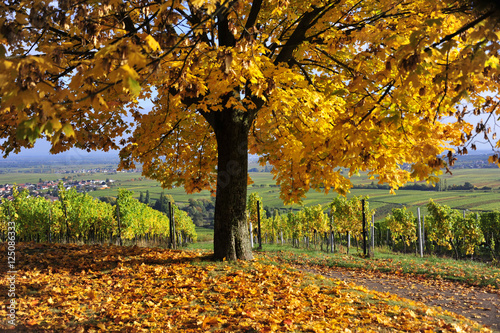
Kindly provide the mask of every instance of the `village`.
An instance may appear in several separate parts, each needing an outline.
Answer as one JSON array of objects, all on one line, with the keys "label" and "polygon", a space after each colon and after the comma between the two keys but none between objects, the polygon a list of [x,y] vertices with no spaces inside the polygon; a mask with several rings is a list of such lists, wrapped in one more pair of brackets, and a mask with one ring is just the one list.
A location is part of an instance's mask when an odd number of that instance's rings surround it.
[{"label": "village", "polygon": [[74,188],[79,192],[87,192],[107,189],[111,187],[115,181],[111,179],[101,180],[72,180],[65,177],[63,179],[59,179],[55,181],[44,181],[41,179],[36,183],[10,184],[6,184],[0,185],[0,198],[9,200],[13,200],[13,189],[17,186],[18,191],[27,190],[31,196],[42,196],[53,201],[58,200],[58,195],[57,197],[59,183],[62,182],[64,186],[67,190]]}]

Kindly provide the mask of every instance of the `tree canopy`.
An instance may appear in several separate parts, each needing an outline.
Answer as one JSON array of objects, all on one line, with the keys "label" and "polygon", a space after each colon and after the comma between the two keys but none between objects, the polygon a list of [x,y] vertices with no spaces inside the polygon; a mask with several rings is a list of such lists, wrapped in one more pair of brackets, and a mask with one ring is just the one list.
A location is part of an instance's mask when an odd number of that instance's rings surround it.
[{"label": "tree canopy", "polygon": [[[340,169],[347,169],[349,175],[364,170],[395,189],[410,180],[432,180],[454,160],[452,147],[464,144],[476,135],[485,135],[488,140],[496,140],[484,122],[475,127],[464,119],[470,113],[497,117],[499,74],[499,7],[468,1],[428,0],[274,0],[108,1],[33,0],[29,1],[3,1],[0,8],[0,138],[5,139],[0,148],[5,155],[33,145],[36,139],[47,138],[52,144],[52,152],[57,153],[74,146],[88,150],[120,149],[121,167],[127,168],[141,162],[145,176],[161,181],[163,187],[184,186],[188,192],[210,189],[217,193],[215,234],[227,231],[221,242],[233,244],[226,248],[215,241],[216,257],[247,258],[229,230],[244,230],[247,174],[247,152],[259,155],[261,163],[270,163],[285,202],[299,200],[311,189],[348,191],[350,183]],[[141,109],[144,99],[152,102],[152,109]]]}]

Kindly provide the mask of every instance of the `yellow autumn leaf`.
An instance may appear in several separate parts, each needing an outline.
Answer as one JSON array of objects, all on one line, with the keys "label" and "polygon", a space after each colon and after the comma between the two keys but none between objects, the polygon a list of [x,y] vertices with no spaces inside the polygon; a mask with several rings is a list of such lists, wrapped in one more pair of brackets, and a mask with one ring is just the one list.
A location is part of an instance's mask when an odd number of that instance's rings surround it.
[{"label": "yellow autumn leaf", "polygon": [[137,80],[139,77],[138,73],[131,67],[127,64],[126,64],[122,66],[121,65],[120,70],[121,70],[126,73],[126,75],[127,77],[132,79]]},{"label": "yellow autumn leaf", "polygon": [[499,64],[499,58],[493,55],[491,55],[486,62],[485,66],[490,66],[495,69],[497,69]]},{"label": "yellow autumn leaf", "polygon": [[155,52],[159,51],[161,48],[159,44],[151,35],[147,35],[145,38],[145,40],[150,49],[154,51]]},{"label": "yellow autumn leaf", "polygon": [[62,130],[66,136],[67,137],[75,137],[75,133],[73,127],[70,123],[67,123],[63,125],[61,129],[63,129]]}]

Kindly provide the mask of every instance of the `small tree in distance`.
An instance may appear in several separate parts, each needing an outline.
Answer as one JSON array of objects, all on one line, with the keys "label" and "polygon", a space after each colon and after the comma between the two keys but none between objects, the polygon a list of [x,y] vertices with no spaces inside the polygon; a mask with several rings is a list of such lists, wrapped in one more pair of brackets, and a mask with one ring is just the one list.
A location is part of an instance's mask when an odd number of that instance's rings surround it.
[{"label": "small tree in distance", "polygon": [[[261,164],[269,164],[286,202],[298,201],[311,189],[346,193],[352,185],[339,168],[349,169],[348,176],[363,169],[395,189],[410,180],[436,180],[436,176],[447,164],[439,155],[452,146],[465,143],[472,135],[473,126],[463,119],[468,111],[460,104],[466,100],[477,113],[495,113],[498,103],[499,47],[498,8],[491,6],[472,8],[473,2],[448,0],[427,1],[371,0],[360,1],[342,0],[265,0],[111,1],[34,0],[25,2],[5,1],[0,4],[0,124],[1,151],[6,155],[31,147],[38,138],[45,138],[52,143],[52,154],[74,147],[89,150],[120,149],[121,168],[131,168],[141,162],[144,176],[160,181],[163,187],[182,186],[190,193],[210,188],[216,195],[214,249],[215,259],[252,259],[246,217],[248,152],[259,155]],[[489,129],[482,123],[475,131],[485,135]],[[149,101],[153,107],[142,109],[142,101]],[[446,117],[456,118],[454,122],[440,122]],[[401,167],[408,163],[412,165],[411,171]],[[448,164],[455,157],[449,151]]]}]

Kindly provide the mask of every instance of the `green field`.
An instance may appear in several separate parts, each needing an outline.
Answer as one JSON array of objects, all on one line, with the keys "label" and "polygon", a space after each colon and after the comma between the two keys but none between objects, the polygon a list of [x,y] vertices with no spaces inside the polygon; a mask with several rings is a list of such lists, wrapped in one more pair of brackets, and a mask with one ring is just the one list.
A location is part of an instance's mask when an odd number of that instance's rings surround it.
[{"label": "green field", "polygon": [[[385,189],[352,189],[348,197],[361,195],[370,197],[370,207],[377,210],[376,219],[384,218],[391,208],[399,207],[402,203],[416,213],[416,207],[425,205],[430,198],[440,203],[459,209],[466,209],[474,211],[500,209],[500,169],[458,169],[453,171],[453,175],[443,175],[441,179],[449,185],[462,185],[467,181],[478,187],[488,186],[493,190],[453,191],[436,191],[398,190],[394,196]],[[109,196],[116,196],[119,187],[135,191],[135,197],[138,198],[140,193],[149,190],[151,200],[157,199],[162,192],[171,195],[178,204],[186,204],[190,198],[197,199],[210,197],[210,191],[191,194],[186,194],[183,188],[163,189],[158,182],[144,178],[140,173],[129,173],[120,172],[116,173],[15,173],[0,174],[0,184],[15,183],[37,182],[40,178],[44,180],[56,180],[65,177],[71,177],[76,180],[90,179],[99,180],[114,179],[116,187],[88,193],[94,197]],[[255,183],[248,186],[248,193],[257,192],[263,199],[263,205],[275,208],[285,208],[300,209],[299,204],[285,206],[280,198],[279,188],[274,186],[275,184],[271,174],[266,172],[254,172],[249,174]],[[319,204],[326,205],[338,194],[334,193],[325,194],[311,190],[303,201],[306,206]],[[353,184],[369,184],[373,181],[364,174],[352,177]],[[426,214],[426,209],[422,206],[422,213]]]},{"label": "green field", "polygon": [[[348,197],[361,195],[370,197],[370,207],[377,210],[376,219],[383,218],[390,209],[404,204],[416,213],[416,207],[425,205],[431,198],[438,202],[458,209],[479,210],[491,210],[500,209],[500,192],[496,190],[484,191],[480,190],[468,191],[434,191],[398,190],[395,195],[384,189],[352,189]],[[210,198],[210,192],[206,191],[189,195],[181,188],[163,190],[158,182],[149,180],[137,180],[141,176],[129,174],[121,174],[121,186],[134,191],[136,196],[139,197],[139,192],[149,190],[151,199],[157,199],[162,191],[166,194],[172,195],[175,201],[180,204],[187,203],[189,198]],[[472,170],[464,169],[455,171],[453,176],[447,175],[443,177],[449,185],[462,185],[467,181],[477,186],[487,186],[497,189],[500,185],[500,169],[490,169]],[[263,199],[263,205],[275,208],[287,208],[300,209],[299,204],[285,206],[280,198],[279,188],[271,186],[275,184],[270,173],[250,173],[255,183],[249,186],[248,193],[257,192]],[[337,194],[333,193],[326,194],[314,191],[310,191],[302,203],[307,206],[319,204],[326,205],[330,203]],[[116,196],[118,189],[109,189],[90,193],[95,196]],[[361,183],[372,183],[364,176],[355,176],[352,182]],[[422,207],[422,213],[426,214],[426,208]]]}]

